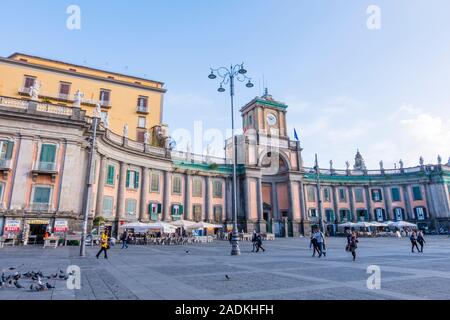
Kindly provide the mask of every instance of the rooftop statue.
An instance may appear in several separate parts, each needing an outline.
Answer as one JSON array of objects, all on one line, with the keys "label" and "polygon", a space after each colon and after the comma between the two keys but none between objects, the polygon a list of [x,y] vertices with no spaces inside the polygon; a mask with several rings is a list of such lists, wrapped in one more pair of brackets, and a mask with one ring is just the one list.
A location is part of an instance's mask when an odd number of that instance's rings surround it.
[{"label": "rooftop statue", "polygon": [[74,100],[73,107],[80,108],[81,106],[82,99],[84,96],[84,94],[79,90],[77,90],[74,96]]},{"label": "rooftop statue", "polygon": [[363,158],[358,149],[357,152],[355,156],[354,170],[365,171],[366,169],[365,163]]},{"label": "rooftop statue", "polygon": [[30,88],[30,92],[31,100],[36,101],[38,101],[40,91],[41,87],[41,84],[39,80],[35,80],[33,84]]}]

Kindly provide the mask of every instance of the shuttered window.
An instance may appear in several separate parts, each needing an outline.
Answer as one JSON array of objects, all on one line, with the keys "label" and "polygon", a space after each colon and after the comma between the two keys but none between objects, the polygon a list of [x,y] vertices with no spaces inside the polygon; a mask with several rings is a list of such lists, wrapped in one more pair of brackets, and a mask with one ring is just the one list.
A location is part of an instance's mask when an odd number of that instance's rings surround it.
[{"label": "shuttered window", "polygon": [[194,221],[199,222],[202,220],[202,206],[197,204],[195,205],[193,205],[193,213]]},{"label": "shuttered window", "polygon": [[216,180],[213,183],[213,197],[218,198],[222,198],[222,181]]},{"label": "shuttered window", "polygon": [[413,200],[415,201],[419,201],[423,200],[421,188],[420,186],[415,186],[412,188],[413,194]]},{"label": "shuttered window", "polygon": [[172,179],[172,193],[176,194],[180,194],[181,192],[181,177],[179,176],[173,176]]},{"label": "shuttered window", "polygon": [[158,172],[152,172],[151,175],[151,184],[150,188],[151,192],[159,192],[159,182],[160,176]]},{"label": "shuttered window", "polygon": [[115,166],[113,165],[108,165],[107,171],[107,175],[106,184],[109,185],[113,186],[114,185],[115,177]]},{"label": "shuttered window", "polygon": [[222,221],[222,213],[223,209],[221,205],[217,205],[213,207],[214,213],[214,222],[219,223],[223,222]]},{"label": "shuttered window", "polygon": [[43,144],[41,148],[40,161],[40,162],[47,163],[53,163],[55,162],[56,152],[56,145],[52,144]]},{"label": "shuttered window", "polygon": [[138,189],[139,187],[139,172],[132,170],[127,170],[126,177],[126,187],[129,189]]},{"label": "shuttered window", "polygon": [[103,201],[103,214],[106,216],[111,216],[113,212],[113,197],[109,196],[104,196]]},{"label": "shuttered window", "polygon": [[4,184],[2,183],[0,183],[0,208],[2,204],[2,202],[1,204],[3,197]]},{"label": "shuttered window", "polygon": [[331,200],[330,189],[328,188],[324,188],[323,191],[324,202],[331,202]]},{"label": "shuttered window", "polygon": [[195,197],[201,197],[202,195],[202,183],[201,179],[197,178],[193,180],[193,184],[192,189],[193,187],[192,195]]},{"label": "shuttered window", "polygon": [[374,189],[370,192],[372,193],[372,200],[375,202],[381,202],[382,200],[381,190],[379,189]]},{"label": "shuttered window", "polygon": [[355,202],[360,203],[364,203],[364,190],[361,188],[356,188],[354,192],[355,192]]},{"label": "shuttered window", "polygon": [[400,189],[398,188],[391,188],[392,201],[394,202],[398,202],[401,201]]},{"label": "shuttered window", "polygon": [[126,206],[126,213],[129,215],[135,215],[136,213],[136,205],[137,201],[134,199],[126,199],[125,208]]},{"label": "shuttered window", "polygon": [[315,202],[315,191],[314,187],[307,187],[307,198],[309,202]]},{"label": "shuttered window", "polygon": [[47,204],[50,202],[50,198],[51,188],[49,187],[35,187],[34,192],[34,194],[33,203],[46,204]]},{"label": "shuttered window", "polygon": [[347,194],[345,189],[344,188],[340,188],[338,193],[339,195],[339,202],[346,202],[347,200]]},{"label": "shuttered window", "polygon": [[5,141],[0,141],[0,159],[6,160],[10,160],[12,157],[12,153],[14,145],[14,143],[15,142],[3,140]]}]

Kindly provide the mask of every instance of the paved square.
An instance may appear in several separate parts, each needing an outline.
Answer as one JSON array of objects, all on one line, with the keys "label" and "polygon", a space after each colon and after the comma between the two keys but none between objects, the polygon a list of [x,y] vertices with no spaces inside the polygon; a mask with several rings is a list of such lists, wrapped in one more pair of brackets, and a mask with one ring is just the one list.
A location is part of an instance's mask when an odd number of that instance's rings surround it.
[{"label": "paved square", "polygon": [[[230,257],[230,247],[227,241],[217,241],[211,244],[200,244],[185,246],[131,246],[126,251],[114,246],[109,252],[109,260],[94,258],[98,248],[87,247],[88,256],[80,259],[78,247],[62,247],[51,249],[34,246],[22,247],[7,247],[0,249],[0,268],[11,274],[8,268],[14,266],[21,272],[32,270],[49,274],[64,270],[71,264],[81,267],[81,290],[68,290],[64,280],[48,280],[56,288],[42,292],[33,292],[28,289],[30,283],[27,279],[18,281],[27,288],[0,288],[0,299],[52,299],[56,300],[71,299],[99,299],[103,300],[118,299],[184,299],[188,300],[207,299],[340,299],[348,300],[369,299],[450,299],[450,238],[443,236],[428,236],[424,253],[411,253],[409,239],[386,238],[370,239],[360,238],[357,262],[352,262],[351,255],[344,250],[346,238],[329,238],[327,242],[327,257],[313,258],[307,238],[281,239],[264,242],[267,252],[251,253],[251,243],[241,243],[242,256]],[[368,265],[378,265],[381,269],[381,290],[371,290],[367,288],[367,269]]]}]

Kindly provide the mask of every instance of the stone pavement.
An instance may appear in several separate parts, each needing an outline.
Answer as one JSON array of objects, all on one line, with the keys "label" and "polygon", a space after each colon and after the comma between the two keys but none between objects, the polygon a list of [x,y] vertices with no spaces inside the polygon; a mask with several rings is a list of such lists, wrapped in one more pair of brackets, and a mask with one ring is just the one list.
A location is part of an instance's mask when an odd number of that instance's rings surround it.
[{"label": "stone pavement", "polygon": [[[346,300],[369,299],[450,299],[450,238],[443,236],[428,236],[424,254],[411,253],[409,239],[386,238],[370,239],[360,238],[357,262],[352,262],[351,255],[344,250],[346,238],[328,238],[327,257],[312,258],[308,240],[304,238],[282,239],[264,242],[267,252],[251,253],[251,243],[241,243],[242,256],[230,256],[229,242],[219,241],[212,244],[200,244],[184,246],[131,246],[126,251],[114,246],[109,252],[110,259],[95,259],[96,247],[87,249],[88,257],[78,258],[79,247],[60,247],[56,249],[29,246],[0,249],[0,270],[15,266],[19,271],[40,270],[45,274],[54,273],[71,265],[81,266],[81,290],[68,290],[64,280],[50,280],[57,288],[43,292],[32,292],[27,289],[0,288],[0,299],[51,299],[55,300],[92,299],[106,300],[115,299],[184,299],[188,300],[219,299],[342,299]],[[378,265],[381,269],[381,290],[371,290],[366,287],[368,265]]]}]

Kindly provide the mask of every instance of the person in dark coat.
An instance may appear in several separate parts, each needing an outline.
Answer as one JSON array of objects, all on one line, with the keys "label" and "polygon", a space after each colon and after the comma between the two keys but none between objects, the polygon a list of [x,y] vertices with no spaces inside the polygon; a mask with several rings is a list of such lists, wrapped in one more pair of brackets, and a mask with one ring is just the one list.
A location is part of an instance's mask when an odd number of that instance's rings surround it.
[{"label": "person in dark coat", "polygon": [[259,249],[262,249],[264,253],[265,251],[265,250],[262,246],[262,237],[259,233],[256,238],[256,252],[259,252]]},{"label": "person in dark coat", "polygon": [[228,239],[230,244],[232,244],[232,232],[231,230],[228,234]]},{"label": "person in dark coat", "polygon": [[257,235],[256,230],[254,230],[252,235],[252,239],[251,239],[253,247],[252,248],[252,252],[255,252],[255,250],[257,247]]},{"label": "person in dark coat", "polygon": [[417,238],[417,242],[419,243],[420,247],[420,252],[423,253],[423,249],[425,241],[424,236],[422,231],[419,231]]},{"label": "person in dark coat", "polygon": [[415,253],[414,248],[417,248],[417,251],[420,252],[420,250],[417,243],[417,238],[415,230],[411,235],[410,238],[411,243],[412,247],[412,253]]},{"label": "person in dark coat", "polygon": [[127,249],[128,247],[128,242],[129,236],[127,230],[126,230],[122,233],[121,238],[122,244],[122,248],[120,249]]},{"label": "person in dark coat", "polygon": [[354,262],[356,259],[356,255],[357,243],[359,242],[357,238],[356,232],[352,232],[352,233],[349,244],[348,245],[349,251],[352,253],[353,259]]}]

